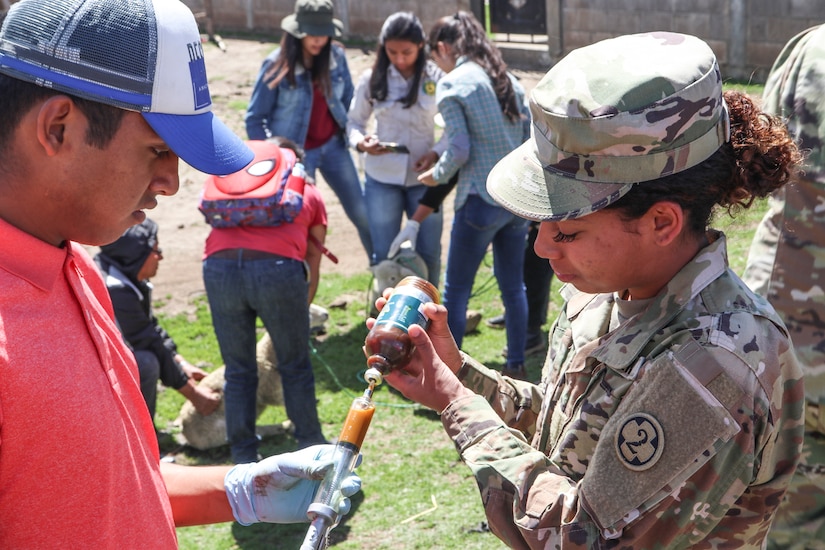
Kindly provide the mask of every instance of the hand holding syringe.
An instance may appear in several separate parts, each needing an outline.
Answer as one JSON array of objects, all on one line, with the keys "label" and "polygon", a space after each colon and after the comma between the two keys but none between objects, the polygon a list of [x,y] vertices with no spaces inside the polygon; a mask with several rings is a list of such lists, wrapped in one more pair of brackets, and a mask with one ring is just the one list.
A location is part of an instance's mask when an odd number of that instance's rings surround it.
[{"label": "hand holding syringe", "polygon": [[376,381],[370,379],[370,385],[363,395],[354,399],[343,426],[333,455],[334,465],[328,472],[318,489],[313,502],[308,508],[307,513],[311,523],[300,550],[317,550],[325,547],[328,531],[337,525],[340,519],[337,502],[340,497],[340,487],[343,480],[353,471],[357,464],[362,443],[376,408],[371,400]]},{"label": "hand holding syringe", "polygon": [[375,386],[382,383],[384,374],[402,366],[408,359],[413,350],[407,331],[412,322],[426,328],[429,322],[421,307],[430,302],[440,303],[440,295],[435,287],[427,281],[418,277],[405,277],[391,295],[387,303],[366,338],[364,350],[367,357],[368,368],[364,376],[369,385],[363,396],[354,400],[347,416],[334,452],[334,465],[324,479],[307,511],[311,524],[300,550],[317,550],[324,547],[328,531],[338,524],[340,515],[335,511],[341,483],[352,471],[356,465],[361,445],[374,412],[374,405],[371,399]]}]

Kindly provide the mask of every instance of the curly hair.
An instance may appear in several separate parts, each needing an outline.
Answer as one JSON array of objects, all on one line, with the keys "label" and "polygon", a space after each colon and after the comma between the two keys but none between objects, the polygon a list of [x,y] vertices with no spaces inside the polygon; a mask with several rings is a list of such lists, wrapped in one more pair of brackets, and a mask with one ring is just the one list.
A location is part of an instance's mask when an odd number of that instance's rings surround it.
[{"label": "curly hair", "polygon": [[747,94],[737,91],[726,91],[723,96],[730,114],[731,139],[705,161],[684,171],[657,179],[636,184],[623,198],[605,208],[619,210],[622,216],[629,220],[640,218],[658,201],[674,201],[687,212],[687,228],[695,235],[703,234],[710,223],[714,209],[717,205],[727,210],[732,217],[740,210],[750,208],[756,199],[766,197],[795,177],[799,171],[802,160],[802,154],[780,119],[763,112]]}]

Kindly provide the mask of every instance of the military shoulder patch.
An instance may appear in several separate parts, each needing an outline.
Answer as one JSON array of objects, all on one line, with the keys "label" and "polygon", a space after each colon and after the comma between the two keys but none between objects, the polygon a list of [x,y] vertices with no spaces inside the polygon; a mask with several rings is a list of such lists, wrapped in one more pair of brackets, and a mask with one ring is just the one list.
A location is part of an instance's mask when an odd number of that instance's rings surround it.
[{"label": "military shoulder patch", "polygon": [[627,418],[616,433],[615,440],[616,450],[621,464],[632,471],[644,471],[654,466],[662,455],[664,448],[664,433],[660,422],[650,414],[637,412]]}]

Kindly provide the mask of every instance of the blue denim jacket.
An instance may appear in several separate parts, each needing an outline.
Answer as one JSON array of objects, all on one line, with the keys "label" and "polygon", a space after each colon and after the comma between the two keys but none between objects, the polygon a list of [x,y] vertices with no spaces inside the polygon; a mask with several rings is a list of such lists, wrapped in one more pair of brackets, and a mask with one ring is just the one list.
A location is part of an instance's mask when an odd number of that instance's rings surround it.
[{"label": "blue denim jacket", "polygon": [[[280,53],[279,47],[264,60],[255,85],[245,117],[248,138],[261,140],[273,136],[283,136],[302,146],[305,142],[310,119],[313,93],[310,75],[302,66],[296,64],[296,85],[292,85],[287,78],[282,79],[275,89],[270,89],[264,80],[264,76]],[[330,72],[332,87],[332,97],[328,99],[330,112],[343,132],[347,122],[347,112],[353,96],[354,88],[343,48],[333,43],[331,51]]]}]

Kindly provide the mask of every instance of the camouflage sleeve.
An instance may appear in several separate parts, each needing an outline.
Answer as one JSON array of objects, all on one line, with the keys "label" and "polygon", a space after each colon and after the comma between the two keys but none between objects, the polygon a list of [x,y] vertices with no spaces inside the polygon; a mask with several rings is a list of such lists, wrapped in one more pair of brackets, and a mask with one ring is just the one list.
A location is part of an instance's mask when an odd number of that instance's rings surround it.
[{"label": "camouflage sleeve", "polygon": [[591,442],[561,441],[556,445],[569,448],[558,463],[529,445],[520,432],[507,427],[484,396],[471,396],[452,403],[442,414],[442,423],[476,478],[491,530],[511,548],[599,548],[611,546],[631,548],[696,548],[712,540],[722,546],[759,548],[797,461],[801,430],[802,386],[791,348],[776,330],[773,340],[759,351],[769,364],[771,376],[756,375],[738,352],[711,345],[710,351],[692,341],[647,363],[613,413],[608,419],[580,416],[576,420],[593,423],[587,431],[596,442],[594,454],[574,452],[578,445],[585,449]]},{"label": "camouflage sleeve", "polygon": [[525,438],[531,439],[535,432],[536,424],[543,398],[543,392],[540,386],[527,382],[513,379],[503,376],[497,371],[488,368],[462,352],[463,364],[457,375],[464,386],[472,390],[477,394],[484,397],[493,410],[506,425],[522,432]]},{"label": "camouflage sleeve", "polygon": [[744,353],[763,355],[762,365],[770,374],[754,373],[743,359],[742,350],[700,345],[692,340],[647,364],[639,378],[602,430],[595,452],[579,487],[580,509],[589,512],[603,539],[617,539],[632,548],[704,548],[711,540],[723,547],[760,548],[799,458],[801,436],[802,382],[787,339],[775,329],[760,342],[761,349]]},{"label": "camouflage sleeve", "polygon": [[[531,524],[538,517],[549,523],[561,524],[566,495],[576,492],[576,483],[556,470],[544,454],[531,447],[521,432],[507,427],[484,397],[476,395],[456,400],[442,412],[442,422],[448,435],[453,439],[462,458],[473,473],[479,486],[489,526],[494,533],[511,548],[546,548],[541,532],[524,533],[515,525],[516,517]],[[538,511],[531,505],[537,496],[555,498],[555,504],[544,514],[547,503],[543,501]],[[535,541],[528,543],[527,536]]]},{"label": "camouflage sleeve", "polygon": [[[825,266],[825,148],[823,144],[825,133],[825,40],[825,26],[819,25],[799,34],[789,41],[772,68],[763,95],[766,111],[779,115],[787,122],[788,129],[807,156],[802,173],[790,184],[774,192],[770,200],[770,208],[757,228],[749,251],[743,279],[755,292],[769,299],[787,326],[792,335],[797,355],[803,367],[808,401],[819,410],[825,411],[825,317],[825,294],[821,275]],[[825,423],[814,430],[825,430]]]}]

